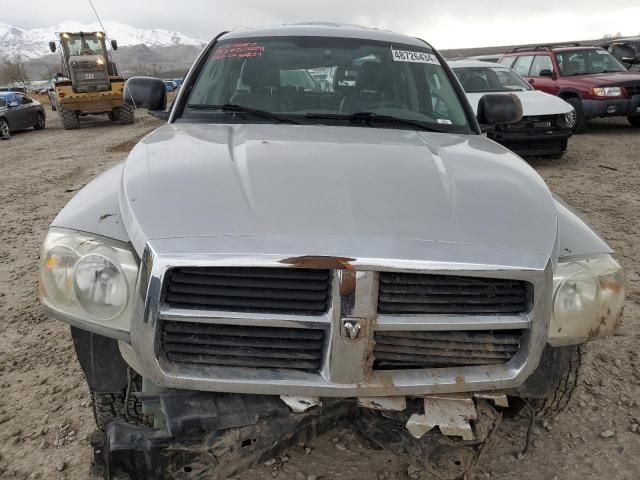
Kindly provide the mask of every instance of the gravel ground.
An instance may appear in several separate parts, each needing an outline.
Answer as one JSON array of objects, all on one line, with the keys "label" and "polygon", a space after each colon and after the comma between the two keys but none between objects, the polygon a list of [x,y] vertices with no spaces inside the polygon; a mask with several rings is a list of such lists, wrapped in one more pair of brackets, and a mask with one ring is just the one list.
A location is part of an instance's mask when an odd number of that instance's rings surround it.
[{"label": "gravel ground", "polygon": [[[48,224],[71,197],[93,177],[123,159],[136,140],[161,122],[145,116],[145,125],[119,126],[102,119],[89,122],[77,131],[62,131],[56,116],[48,110],[49,123],[45,131],[17,133],[11,140],[0,143],[0,478],[29,478],[81,480],[89,478],[90,450],[87,439],[95,427],[88,392],[75,356],[67,326],[44,317],[36,301],[38,252]],[[521,479],[638,479],[640,475],[640,356],[637,347],[640,331],[637,322],[640,298],[640,246],[638,241],[640,202],[640,131],[630,129],[623,120],[595,121],[588,133],[572,138],[569,153],[560,161],[535,160],[531,162],[558,196],[587,215],[592,223],[612,245],[627,270],[628,294],[625,317],[618,334],[588,346],[585,382],[568,410],[553,423],[534,427],[532,450],[523,458],[517,458],[525,437],[526,423],[518,420],[504,420],[470,478]],[[240,475],[237,480],[254,480],[277,477],[286,480],[323,479],[407,479],[408,460],[368,449],[348,430],[321,437],[306,448],[294,448],[283,458]],[[424,478],[423,472],[412,472],[412,478]]]}]

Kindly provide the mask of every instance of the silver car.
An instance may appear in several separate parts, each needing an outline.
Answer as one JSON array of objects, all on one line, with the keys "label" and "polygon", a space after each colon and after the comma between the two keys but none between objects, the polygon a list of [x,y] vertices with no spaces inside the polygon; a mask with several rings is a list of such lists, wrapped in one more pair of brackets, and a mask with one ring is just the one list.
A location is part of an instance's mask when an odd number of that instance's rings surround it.
[{"label": "silver car", "polygon": [[11,132],[27,129],[32,127],[37,130],[45,129],[46,116],[45,112],[40,102],[23,93],[15,92],[0,92],[0,138],[5,139],[10,138]]},{"label": "silver car", "polygon": [[[538,174],[522,159],[480,133],[489,126],[520,121],[523,107],[516,96],[488,94],[479,99],[476,115],[458,81],[440,54],[425,41],[381,30],[329,24],[306,24],[222,33],[205,48],[190,71],[164,125],[140,141],[124,163],[104,173],[78,193],[51,224],[41,255],[41,302],[51,317],[70,324],[76,351],[92,394],[98,429],[94,442],[96,468],[110,478],[223,478],[346,422],[374,443],[428,464],[435,476],[462,477],[472,466],[503,411],[527,406],[525,414],[550,417],[566,406],[578,381],[582,343],[613,333],[624,303],[623,273],[609,246],[575,213],[552,194]],[[153,110],[164,110],[166,101],[163,81],[146,77],[128,80],[128,101]],[[282,80],[293,71],[335,70],[330,88],[299,88]]]}]

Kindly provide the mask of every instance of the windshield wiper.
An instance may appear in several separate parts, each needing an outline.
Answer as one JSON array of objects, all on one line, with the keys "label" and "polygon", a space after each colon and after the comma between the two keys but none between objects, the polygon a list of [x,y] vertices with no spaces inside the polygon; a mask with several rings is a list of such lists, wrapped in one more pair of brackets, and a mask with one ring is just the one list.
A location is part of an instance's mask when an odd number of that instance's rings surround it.
[{"label": "windshield wiper", "polygon": [[305,118],[310,119],[318,119],[341,120],[367,122],[377,122],[391,124],[399,124],[413,127],[419,130],[441,133],[446,133],[445,131],[427,126],[421,122],[388,115],[379,115],[373,112],[358,112],[351,114],[336,114],[314,113],[309,113],[305,115]]},{"label": "windshield wiper", "polygon": [[235,104],[224,104],[220,105],[208,104],[188,104],[187,107],[194,110],[209,111],[219,111],[246,114],[262,118],[275,120],[284,123],[294,124],[298,125],[300,123],[288,117],[264,110],[255,109]]}]

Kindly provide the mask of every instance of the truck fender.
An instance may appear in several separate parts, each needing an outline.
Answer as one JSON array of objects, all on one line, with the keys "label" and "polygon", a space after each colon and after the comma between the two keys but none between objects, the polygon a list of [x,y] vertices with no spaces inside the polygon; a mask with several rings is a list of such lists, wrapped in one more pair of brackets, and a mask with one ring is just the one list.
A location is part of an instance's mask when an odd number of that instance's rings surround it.
[{"label": "truck fender", "polygon": [[119,205],[119,194],[124,164],[118,164],[100,175],[91,181],[72,198],[52,222],[52,227],[71,229],[105,237],[128,243],[130,242],[121,217]]},{"label": "truck fender", "polygon": [[566,258],[597,254],[610,254],[614,252],[590,224],[568,205],[554,195],[558,217],[558,255],[561,260]]}]

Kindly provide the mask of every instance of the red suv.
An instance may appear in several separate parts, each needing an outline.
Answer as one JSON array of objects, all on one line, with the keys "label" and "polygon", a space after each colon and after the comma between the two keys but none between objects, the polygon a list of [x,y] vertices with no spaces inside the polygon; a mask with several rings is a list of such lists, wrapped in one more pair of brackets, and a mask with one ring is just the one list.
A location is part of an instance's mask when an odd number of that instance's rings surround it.
[{"label": "red suv", "polygon": [[640,73],[629,72],[622,64],[605,49],[598,47],[583,46],[573,44],[569,46],[539,46],[518,48],[502,56],[499,62],[511,68],[524,77],[537,89],[561,97],[575,108],[576,116],[575,132],[585,128],[588,120],[595,117],[626,116],[633,127],[640,127]]}]

